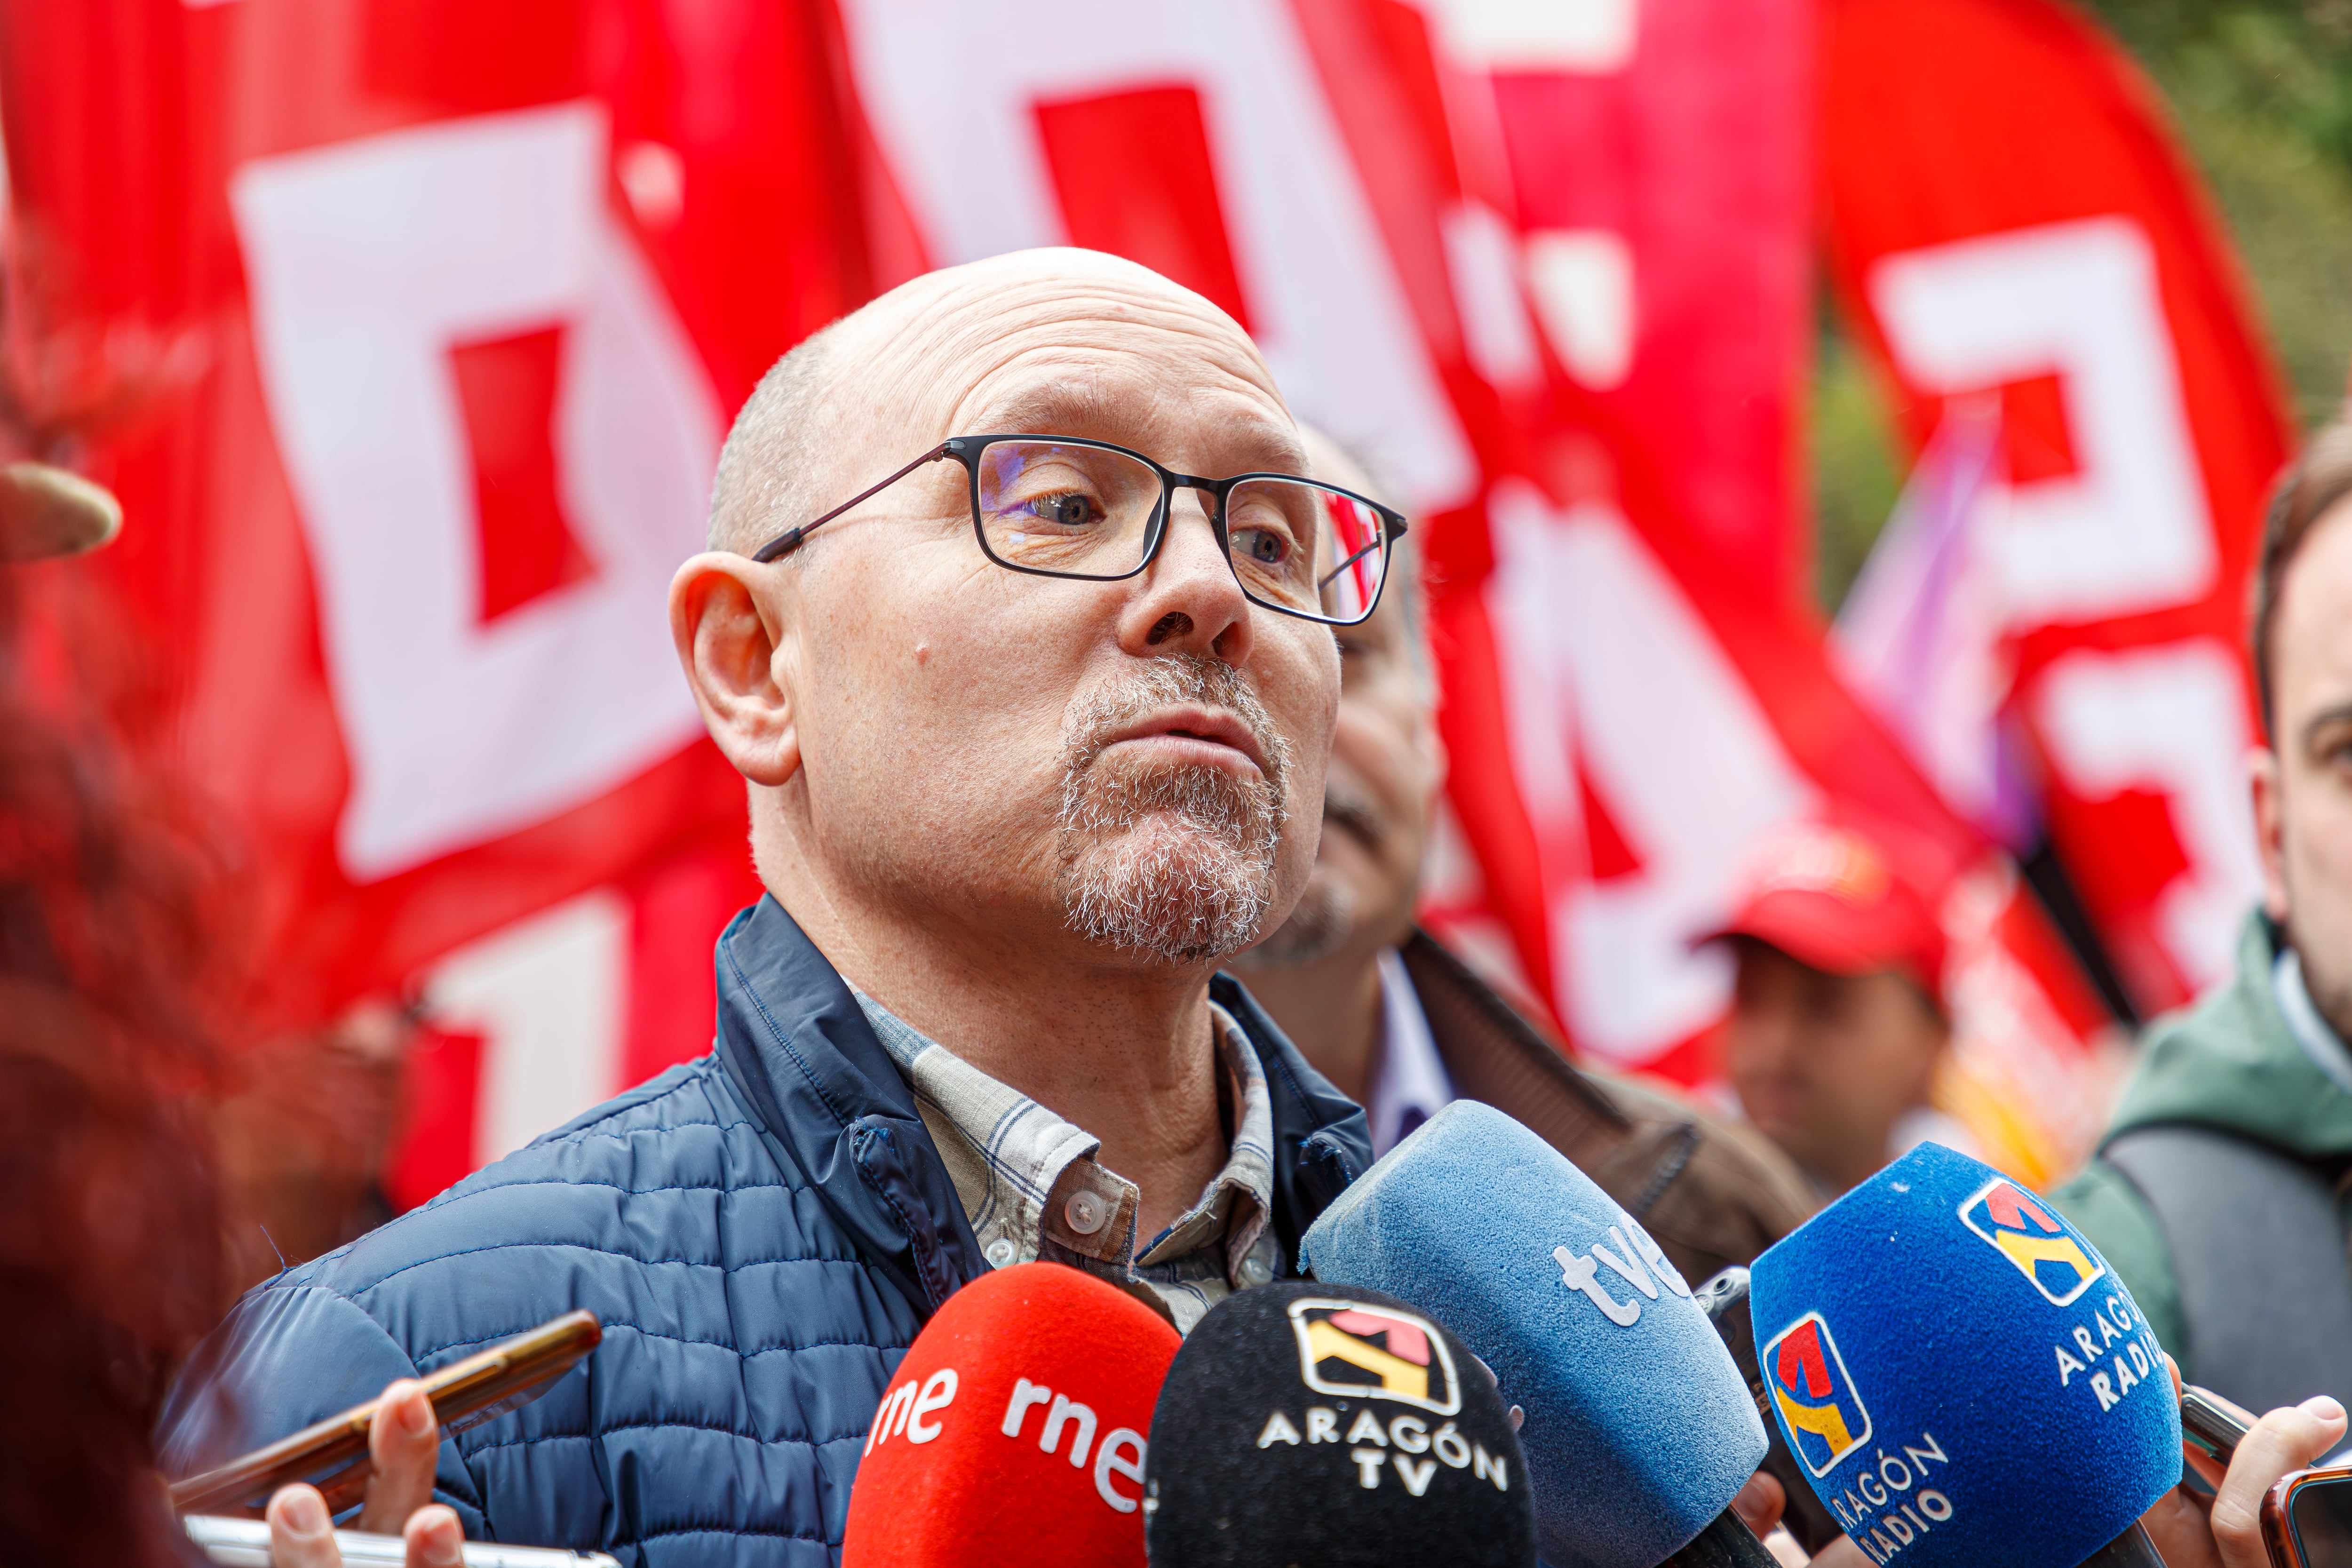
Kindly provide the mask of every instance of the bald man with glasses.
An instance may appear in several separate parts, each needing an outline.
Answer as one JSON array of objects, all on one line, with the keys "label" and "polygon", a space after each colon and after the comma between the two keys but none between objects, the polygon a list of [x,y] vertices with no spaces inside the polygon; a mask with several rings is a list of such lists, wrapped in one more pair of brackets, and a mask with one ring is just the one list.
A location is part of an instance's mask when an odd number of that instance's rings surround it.
[{"label": "bald man with glasses", "polygon": [[751,851],[767,892],[719,942],[717,1048],[575,1121],[351,1247],[257,1288],[202,1351],[163,1424],[166,1466],[185,1474],[567,1310],[588,1308],[606,1327],[592,1362],[533,1405],[441,1442],[433,1491],[476,1536],[614,1551],[632,1563],[827,1563],[874,1411],[903,1349],[951,1291],[995,1267],[1051,1258],[1110,1279],[1187,1329],[1228,1292],[1296,1273],[1297,1236],[1370,1161],[1362,1114],[1308,1066],[1219,965],[1285,919],[1312,871],[1340,679],[1334,630],[1372,612],[1402,518],[1358,494],[1311,481],[1299,433],[1255,345],[1217,307],[1134,264],[1057,249],[1001,258],[919,278],[811,339],[775,366],[743,409],[719,462],[709,551],[679,568],[669,605],[679,656],[714,741],[746,779]]}]

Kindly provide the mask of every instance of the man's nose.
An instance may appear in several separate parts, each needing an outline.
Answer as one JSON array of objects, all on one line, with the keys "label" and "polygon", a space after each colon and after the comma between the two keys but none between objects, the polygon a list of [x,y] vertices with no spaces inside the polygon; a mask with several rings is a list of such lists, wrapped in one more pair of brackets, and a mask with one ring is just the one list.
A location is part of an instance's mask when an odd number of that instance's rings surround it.
[{"label": "man's nose", "polygon": [[1162,657],[1181,653],[1213,657],[1234,665],[1247,658],[1253,639],[1251,609],[1205,509],[1206,498],[1195,491],[1181,491],[1173,499],[1161,547],[1120,616],[1119,636],[1122,647],[1137,657]]}]

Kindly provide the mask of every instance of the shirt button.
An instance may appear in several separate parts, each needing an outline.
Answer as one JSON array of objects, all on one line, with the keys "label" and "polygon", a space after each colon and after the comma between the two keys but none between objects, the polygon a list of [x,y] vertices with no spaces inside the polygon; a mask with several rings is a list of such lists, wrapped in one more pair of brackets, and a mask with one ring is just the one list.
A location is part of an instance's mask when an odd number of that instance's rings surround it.
[{"label": "shirt button", "polygon": [[1247,1288],[1267,1284],[1273,1278],[1273,1271],[1267,1263],[1254,1252],[1243,1259],[1238,1269],[1240,1282]]},{"label": "shirt button", "polygon": [[1108,1206],[1101,1196],[1091,1191],[1083,1189],[1072,1194],[1066,1204],[1065,1216],[1072,1231],[1081,1236],[1091,1236],[1101,1228],[1108,1217]]},{"label": "shirt button", "polygon": [[1015,1259],[1018,1250],[1016,1244],[1010,1238],[1001,1237],[986,1245],[985,1257],[992,1268],[1002,1268],[1011,1265]]}]

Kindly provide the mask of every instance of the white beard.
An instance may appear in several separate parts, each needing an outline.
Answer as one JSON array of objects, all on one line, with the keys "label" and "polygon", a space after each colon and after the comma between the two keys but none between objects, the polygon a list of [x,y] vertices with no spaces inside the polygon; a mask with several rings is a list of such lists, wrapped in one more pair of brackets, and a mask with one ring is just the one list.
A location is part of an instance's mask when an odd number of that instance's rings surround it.
[{"label": "white beard", "polygon": [[[1292,750],[1239,673],[1222,662],[1194,655],[1154,660],[1131,681],[1097,694],[1072,713],[1066,731],[1063,800],[1057,826],[1061,883],[1068,927],[1092,942],[1184,964],[1223,957],[1255,942],[1272,900],[1286,811],[1284,784]],[[1107,740],[1138,712],[1177,701],[1226,708],[1248,725],[1266,760],[1265,776],[1253,784],[1217,767],[1136,770],[1101,761]]]}]

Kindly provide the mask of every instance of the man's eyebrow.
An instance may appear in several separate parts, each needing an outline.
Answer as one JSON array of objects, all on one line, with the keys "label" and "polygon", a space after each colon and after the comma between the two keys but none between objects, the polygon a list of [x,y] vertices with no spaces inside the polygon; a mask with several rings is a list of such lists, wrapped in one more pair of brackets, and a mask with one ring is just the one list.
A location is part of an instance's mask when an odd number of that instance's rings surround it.
[{"label": "man's eyebrow", "polygon": [[2315,742],[2323,731],[2332,726],[2352,724],[2352,700],[2347,700],[2322,709],[2308,719],[2302,727],[2302,738],[2306,746]]},{"label": "man's eyebrow", "polygon": [[987,428],[969,432],[974,434],[1083,435],[1115,418],[1115,400],[1101,386],[1081,382],[1057,382],[1021,388],[1001,403],[990,405],[981,413]]}]

